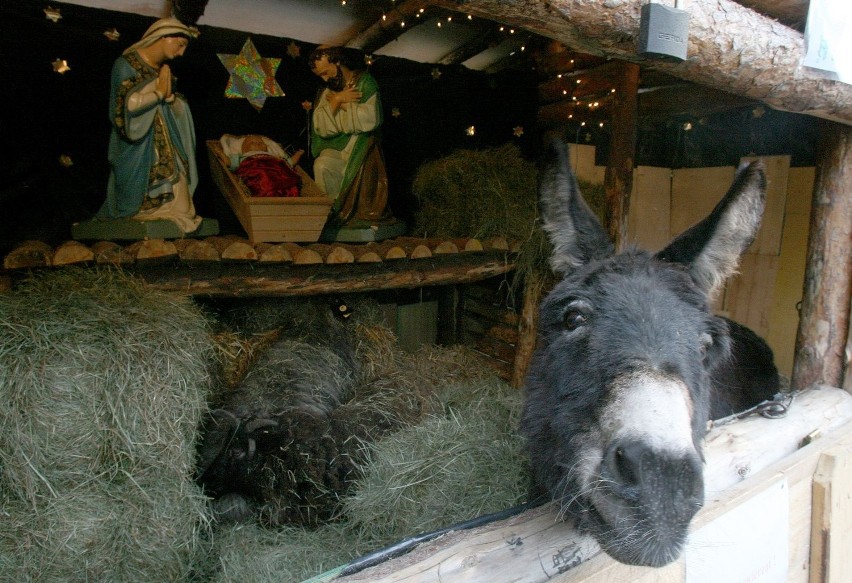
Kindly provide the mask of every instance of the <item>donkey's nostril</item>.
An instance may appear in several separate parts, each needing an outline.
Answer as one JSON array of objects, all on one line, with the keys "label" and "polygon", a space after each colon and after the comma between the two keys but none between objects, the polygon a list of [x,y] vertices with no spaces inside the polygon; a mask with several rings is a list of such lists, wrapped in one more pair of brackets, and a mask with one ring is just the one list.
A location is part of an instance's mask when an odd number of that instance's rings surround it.
[{"label": "donkey's nostril", "polygon": [[641,453],[636,451],[636,447],[631,447],[617,446],[614,452],[614,468],[617,476],[624,486],[635,486],[640,482]]}]

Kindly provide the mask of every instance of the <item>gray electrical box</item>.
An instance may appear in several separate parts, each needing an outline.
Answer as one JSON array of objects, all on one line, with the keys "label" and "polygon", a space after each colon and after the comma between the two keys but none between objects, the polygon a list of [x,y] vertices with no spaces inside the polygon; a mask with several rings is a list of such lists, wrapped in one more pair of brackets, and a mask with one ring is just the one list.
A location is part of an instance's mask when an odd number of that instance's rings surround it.
[{"label": "gray electrical box", "polygon": [[652,58],[664,58],[681,61],[686,59],[687,53],[689,15],[687,11],[655,3],[650,3],[642,6],[638,52],[640,55]]}]

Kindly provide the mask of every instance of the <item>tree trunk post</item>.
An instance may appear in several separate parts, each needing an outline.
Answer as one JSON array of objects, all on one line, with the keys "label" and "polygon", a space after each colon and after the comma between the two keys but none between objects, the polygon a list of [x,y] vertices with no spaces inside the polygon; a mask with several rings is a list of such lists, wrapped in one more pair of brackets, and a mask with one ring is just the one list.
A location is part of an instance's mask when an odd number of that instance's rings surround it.
[{"label": "tree trunk post", "polygon": [[848,339],[850,311],[850,293],[852,289],[852,128],[824,122],[822,144],[817,161],[817,175],[814,188],[803,295],[791,386],[796,389],[803,389],[817,383],[838,387],[843,386],[843,375],[846,358],[844,354]]},{"label": "tree trunk post", "polygon": [[621,249],[626,237],[630,197],[632,189],[637,130],[638,101],[637,96],[640,68],[637,64],[623,62],[616,76],[615,91],[612,111],[610,148],[609,157],[605,172],[605,225],[616,249]]}]

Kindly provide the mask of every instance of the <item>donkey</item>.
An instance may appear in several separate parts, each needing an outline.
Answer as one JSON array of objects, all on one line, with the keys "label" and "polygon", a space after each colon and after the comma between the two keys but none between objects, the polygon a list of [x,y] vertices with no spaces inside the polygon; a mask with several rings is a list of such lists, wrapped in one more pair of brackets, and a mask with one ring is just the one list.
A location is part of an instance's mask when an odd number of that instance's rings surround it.
[{"label": "donkey", "polygon": [[660,567],[680,557],[690,521],[704,503],[702,443],[711,414],[771,399],[779,385],[770,350],[756,335],[737,337],[758,343],[769,381],[738,395],[736,386],[714,386],[714,378],[730,383],[732,366],[744,364],[731,356],[732,342],[727,321],[711,314],[709,300],[736,268],[739,257],[756,236],[764,206],[766,181],[762,164],[757,161],[739,170],[728,193],[707,217],[655,254],[633,249],[616,254],[602,226],[582,198],[568,162],[567,146],[555,140],[545,154],[539,177],[540,213],[553,249],[549,264],[562,279],[544,299],[540,308],[539,342],[525,385],[525,396],[520,431],[525,436],[536,487],[560,504],[562,514],[571,517],[581,531],[591,534],[608,554],[622,563]]}]

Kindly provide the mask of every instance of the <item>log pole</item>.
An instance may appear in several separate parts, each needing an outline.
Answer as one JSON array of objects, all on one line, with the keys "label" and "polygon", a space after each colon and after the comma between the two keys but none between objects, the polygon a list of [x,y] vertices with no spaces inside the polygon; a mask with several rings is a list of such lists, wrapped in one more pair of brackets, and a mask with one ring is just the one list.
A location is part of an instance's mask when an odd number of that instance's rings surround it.
[{"label": "log pole", "polygon": [[604,180],[605,192],[605,225],[616,249],[620,249],[626,237],[630,196],[632,188],[637,132],[638,101],[637,97],[640,69],[637,64],[622,62],[615,73],[615,91],[612,111],[610,149]]},{"label": "log pole", "polygon": [[817,162],[817,174],[814,187],[802,304],[791,385],[795,388],[805,388],[815,384],[825,384],[837,387],[843,386],[844,367],[846,362],[845,351],[849,335],[850,299],[852,292],[852,128],[824,122]]}]

